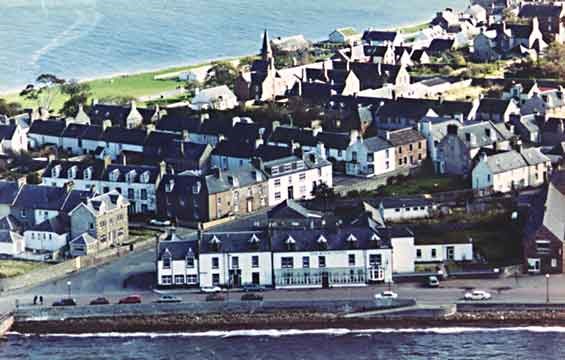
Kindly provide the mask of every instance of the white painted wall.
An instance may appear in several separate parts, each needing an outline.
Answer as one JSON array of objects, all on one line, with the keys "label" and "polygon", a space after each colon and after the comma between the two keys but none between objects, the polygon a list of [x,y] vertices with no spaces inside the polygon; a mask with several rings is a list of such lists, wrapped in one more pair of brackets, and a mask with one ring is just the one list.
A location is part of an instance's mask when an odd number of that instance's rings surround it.
[{"label": "white painted wall", "polygon": [[327,184],[329,187],[333,187],[332,165],[330,164],[317,168],[305,169],[302,171],[289,174],[285,174],[272,176],[268,179],[268,188],[269,198],[268,202],[269,206],[274,206],[288,199],[288,187],[293,186],[293,199],[311,199],[314,182]]},{"label": "white painted wall", "polygon": [[414,237],[404,237],[402,238],[392,238],[391,241],[393,250],[392,257],[392,271],[395,273],[414,272],[415,270],[416,250],[415,252]]},{"label": "white painted wall", "polygon": [[68,237],[68,233],[62,234],[58,234],[50,232],[38,231],[26,230],[24,234],[25,247],[29,249],[47,251],[56,251],[63,247],[67,245]]},{"label": "white painted wall", "polygon": [[[456,261],[468,261],[472,260],[474,255],[473,250],[473,243],[464,243],[462,244],[440,244],[420,245],[416,245],[416,262],[441,262],[449,260]],[[448,260],[448,248],[453,248],[453,258]],[[421,255],[418,257],[418,253]],[[434,255],[435,250],[435,257]]]},{"label": "white painted wall", "polygon": [[[260,284],[264,286],[272,286],[272,275],[271,252],[227,253],[210,253],[200,254],[200,286],[203,287],[213,286],[213,274],[219,274],[220,286],[227,286],[229,279],[229,269],[232,269],[233,256],[239,257],[239,269],[241,269],[241,275],[242,285],[247,284],[252,282],[252,273],[257,272],[260,274]],[[252,268],[252,256],[259,256],[259,268]],[[218,268],[212,268],[213,258],[218,258]]]}]

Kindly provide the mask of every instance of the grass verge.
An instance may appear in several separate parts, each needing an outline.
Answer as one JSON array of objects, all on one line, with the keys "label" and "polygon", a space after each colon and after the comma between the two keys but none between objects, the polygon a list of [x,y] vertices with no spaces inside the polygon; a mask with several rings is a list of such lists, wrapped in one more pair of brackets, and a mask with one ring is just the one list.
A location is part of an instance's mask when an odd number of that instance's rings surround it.
[{"label": "grass verge", "polygon": [[44,263],[28,261],[16,260],[0,260],[0,278],[6,278],[18,276],[30,272],[50,266]]}]

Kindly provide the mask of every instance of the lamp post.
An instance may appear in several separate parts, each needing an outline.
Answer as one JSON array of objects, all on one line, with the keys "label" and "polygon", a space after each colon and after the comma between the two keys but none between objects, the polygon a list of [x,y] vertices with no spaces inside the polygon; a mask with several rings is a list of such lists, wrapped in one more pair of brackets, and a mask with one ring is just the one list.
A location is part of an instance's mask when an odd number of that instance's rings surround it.
[{"label": "lamp post", "polygon": [[548,303],[550,302],[549,291],[549,284],[550,274],[548,273],[545,274],[546,284],[546,303]]},{"label": "lamp post", "polygon": [[68,298],[71,298],[71,283],[72,285],[71,281],[67,281],[68,294]]}]

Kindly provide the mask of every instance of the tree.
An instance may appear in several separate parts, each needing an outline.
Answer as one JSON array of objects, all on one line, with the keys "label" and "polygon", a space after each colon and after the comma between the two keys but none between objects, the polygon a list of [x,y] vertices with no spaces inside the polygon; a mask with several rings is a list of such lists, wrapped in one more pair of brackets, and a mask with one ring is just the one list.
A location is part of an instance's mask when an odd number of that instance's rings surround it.
[{"label": "tree", "polygon": [[21,104],[16,102],[8,102],[4,99],[0,98],[0,113],[9,117],[19,114],[21,111]]},{"label": "tree", "polygon": [[205,83],[206,87],[211,87],[223,85],[227,85],[228,87],[233,88],[234,83],[237,76],[237,70],[231,63],[227,62],[214,62],[212,66],[208,71],[206,76]]},{"label": "tree", "polygon": [[65,80],[52,74],[41,74],[36,79],[35,84],[28,84],[20,93],[20,95],[28,99],[37,101],[37,105],[45,110],[49,111],[56,96],[59,91],[60,86],[64,84]]},{"label": "tree", "polygon": [[200,82],[197,80],[187,80],[185,83],[184,87],[190,96],[194,96],[197,90],[201,88],[202,86],[201,82]]},{"label": "tree", "polygon": [[61,86],[61,92],[69,96],[69,97],[65,102],[60,112],[67,117],[74,117],[77,113],[80,105],[86,103],[90,95],[90,86],[86,83],[81,83],[75,80],[71,80]]},{"label": "tree", "polygon": [[315,184],[313,189],[312,192],[312,196],[317,200],[319,200],[323,202],[324,208],[324,213],[325,211],[326,213],[327,209],[328,202],[334,200],[336,197],[336,195],[333,188],[329,187],[327,184],[323,182],[319,184]]}]

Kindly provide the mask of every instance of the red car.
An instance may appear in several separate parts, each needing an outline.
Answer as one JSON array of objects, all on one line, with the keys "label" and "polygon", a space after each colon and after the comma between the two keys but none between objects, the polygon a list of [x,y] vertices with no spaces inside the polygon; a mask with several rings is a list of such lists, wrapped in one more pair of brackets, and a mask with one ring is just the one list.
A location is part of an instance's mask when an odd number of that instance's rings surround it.
[{"label": "red car", "polygon": [[140,295],[130,295],[128,296],[123,298],[119,300],[118,304],[137,304],[142,302],[142,299]]}]

